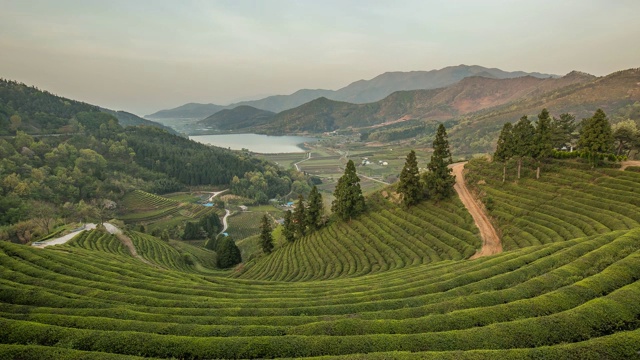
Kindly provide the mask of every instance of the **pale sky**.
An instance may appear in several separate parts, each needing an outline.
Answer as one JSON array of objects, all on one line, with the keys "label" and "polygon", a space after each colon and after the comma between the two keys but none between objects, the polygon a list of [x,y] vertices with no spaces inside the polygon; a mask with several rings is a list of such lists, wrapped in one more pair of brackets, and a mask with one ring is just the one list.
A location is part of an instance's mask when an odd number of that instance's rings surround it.
[{"label": "pale sky", "polygon": [[289,94],[301,88],[338,89],[360,79],[369,79],[388,71],[430,70],[460,64],[559,74],[578,70],[601,76],[616,71],[640,66],[640,0],[577,0],[397,1],[299,0],[226,1],[68,0],[0,0],[0,77],[23,82],[59,95],[118,110],[124,110],[142,115],[192,102],[224,104],[242,98],[260,95]]}]

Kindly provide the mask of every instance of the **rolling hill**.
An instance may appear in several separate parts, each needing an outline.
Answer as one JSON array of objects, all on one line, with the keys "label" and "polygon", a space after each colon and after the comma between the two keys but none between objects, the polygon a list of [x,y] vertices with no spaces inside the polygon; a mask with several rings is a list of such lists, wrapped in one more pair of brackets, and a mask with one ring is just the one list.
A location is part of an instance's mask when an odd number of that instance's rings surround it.
[{"label": "rolling hill", "polygon": [[531,94],[497,106],[470,113],[459,117],[459,125],[450,131],[450,138],[457,151],[469,153],[488,152],[494,148],[498,133],[505,122],[515,121],[524,115],[534,116],[539,113],[542,108],[546,108],[556,116],[562,113],[571,113],[578,120],[592,116],[595,109],[602,108],[607,114],[612,115],[640,101],[640,68],[619,71],[603,77],[594,78],[583,73],[573,72],[562,78],[573,83],[566,86],[553,89],[542,89]]},{"label": "rolling hill", "polygon": [[640,339],[640,280],[640,223],[637,192],[640,174],[616,169],[589,169],[577,162],[551,163],[540,180],[533,180],[533,170],[528,168],[520,182],[501,183],[501,165],[481,162],[469,162],[468,181],[481,187],[484,201],[490,195],[494,200],[491,211],[510,251],[469,261],[456,247],[474,246],[474,232],[469,226],[468,216],[455,200],[437,205],[425,202],[409,212],[392,204],[380,194],[372,200],[373,210],[356,221],[330,226],[231,273],[205,272],[196,264],[185,261],[186,247],[164,242],[151,236],[131,231],[127,232],[143,260],[131,256],[116,237],[95,230],[83,233],[68,244],[40,249],[0,241],[0,357],[27,359],[54,358],[138,359],[143,357],[204,359],[209,358],[462,359],[611,359],[636,358]]},{"label": "rolling hill", "polygon": [[412,119],[430,121],[443,121],[455,119],[465,115],[524,99],[546,96],[546,93],[578,84],[593,81],[595,77],[585,74],[571,73],[563,77],[543,79],[527,76],[517,78],[499,79],[476,76],[465,78],[449,87],[427,90],[398,91],[377,102],[365,104],[353,104],[321,98],[295,108],[278,113],[268,124],[248,129],[244,131],[261,131],[269,133],[310,132],[322,132],[351,127],[356,128],[365,127],[387,122]]},{"label": "rolling hill", "polygon": [[457,65],[429,71],[389,72],[379,75],[372,79],[356,81],[338,90],[308,89],[299,90],[289,95],[277,95],[258,100],[240,102],[224,106],[212,104],[201,104],[191,103],[172,109],[159,111],[145,117],[150,118],[194,118],[203,119],[225,108],[233,108],[238,106],[245,105],[277,113],[294,108],[321,97],[337,101],[361,104],[378,101],[395,92],[403,90],[432,89],[449,86],[467,77],[480,76],[502,79],[530,76],[538,78],[551,78],[557,76],[548,74],[530,73],[519,71],[509,72],[494,68],[487,68],[480,66]]},{"label": "rolling hill", "polygon": [[212,129],[224,131],[243,129],[257,127],[267,124],[272,119],[275,114],[272,112],[262,110],[246,105],[242,105],[235,108],[222,110],[196,123],[197,126]]}]

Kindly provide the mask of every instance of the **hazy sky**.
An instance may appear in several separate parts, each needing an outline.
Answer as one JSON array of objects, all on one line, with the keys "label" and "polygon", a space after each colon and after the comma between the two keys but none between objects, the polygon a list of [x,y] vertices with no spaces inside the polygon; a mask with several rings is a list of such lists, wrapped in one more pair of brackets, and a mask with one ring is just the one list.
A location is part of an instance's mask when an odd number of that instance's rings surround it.
[{"label": "hazy sky", "polygon": [[511,71],[518,70],[565,74],[574,69],[600,76],[619,70],[640,66],[640,0],[430,1],[313,0],[303,1],[196,1],[90,0],[66,1],[0,0],[0,77],[20,81],[59,95],[118,110],[126,110],[142,115],[192,102],[225,104],[237,99],[259,95],[288,94],[302,88],[337,89],[359,79],[369,79],[387,71],[430,70],[458,64],[479,65]]}]

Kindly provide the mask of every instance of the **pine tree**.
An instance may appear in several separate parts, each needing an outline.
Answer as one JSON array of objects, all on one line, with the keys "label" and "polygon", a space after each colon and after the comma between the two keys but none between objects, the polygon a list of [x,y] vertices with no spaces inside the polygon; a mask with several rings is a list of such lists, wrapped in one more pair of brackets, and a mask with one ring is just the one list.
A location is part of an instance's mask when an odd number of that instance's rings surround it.
[{"label": "pine tree", "polygon": [[558,119],[554,117],[551,125],[552,129],[552,144],[554,148],[560,149],[564,147],[569,147],[573,148],[573,145],[575,140],[574,136],[574,132],[577,127],[574,116],[567,113],[562,113]]},{"label": "pine tree", "polygon": [[551,156],[553,149],[552,138],[553,136],[551,122],[551,118],[546,108],[545,107],[538,116],[538,121],[536,122],[534,138],[532,149],[532,157],[537,161],[536,179],[539,179],[540,173],[541,162]]},{"label": "pine tree", "polygon": [[592,167],[596,167],[601,156],[611,151],[614,140],[612,133],[611,126],[604,112],[600,109],[598,109],[593,116],[585,121],[582,129],[581,130],[578,146],[588,154],[589,161]]},{"label": "pine tree", "polygon": [[319,192],[316,186],[314,185],[309,195],[308,200],[308,206],[306,216],[306,223],[310,231],[314,231],[320,228],[323,214],[324,213],[322,196]]},{"label": "pine tree", "polygon": [[455,183],[455,176],[451,174],[452,170],[448,167],[452,162],[451,155],[447,138],[446,130],[443,124],[439,124],[436,136],[433,143],[433,147],[434,151],[432,155],[431,160],[427,166],[428,171],[424,176],[425,183],[429,196],[437,201],[447,198],[453,194],[453,187]]},{"label": "pine tree", "polygon": [[513,127],[511,123],[505,123],[499,136],[496,150],[493,156],[494,161],[499,161],[503,163],[503,184],[506,180],[506,166],[507,162],[514,154],[514,146]]},{"label": "pine tree", "polygon": [[304,201],[304,197],[300,194],[298,197],[298,201],[294,208],[293,215],[293,219],[296,237],[300,238],[304,237],[306,233],[307,219],[306,211]]},{"label": "pine tree", "polygon": [[532,153],[535,129],[526,115],[525,115],[515,124],[512,130],[514,142],[513,153],[518,159],[518,165],[517,176],[519,180],[521,176],[521,171],[522,161],[524,157],[531,156]]},{"label": "pine tree", "polygon": [[292,220],[292,213],[289,209],[285,213],[284,217],[283,232],[282,230],[283,235],[288,242],[294,242],[295,240],[295,228],[294,224]]},{"label": "pine tree", "polygon": [[260,237],[262,249],[265,254],[269,254],[272,252],[274,245],[273,246],[272,228],[269,219],[266,214],[262,217],[261,226],[261,232]]},{"label": "pine tree", "polygon": [[223,236],[218,242],[216,249],[217,257],[217,264],[219,268],[228,268],[233,266],[241,262],[242,260],[240,251],[235,242],[230,236]]},{"label": "pine tree", "polygon": [[415,151],[411,150],[407,157],[399,178],[399,183],[397,188],[399,193],[403,194],[403,202],[406,206],[410,206],[420,201],[422,196],[422,190],[420,182],[419,172],[417,162]]},{"label": "pine tree", "polygon": [[349,160],[346,166],[343,176],[339,179],[336,187],[334,193],[335,198],[332,204],[332,212],[338,216],[341,220],[347,220],[365,211],[365,200],[360,187],[360,179],[356,173],[355,165],[352,160]]}]

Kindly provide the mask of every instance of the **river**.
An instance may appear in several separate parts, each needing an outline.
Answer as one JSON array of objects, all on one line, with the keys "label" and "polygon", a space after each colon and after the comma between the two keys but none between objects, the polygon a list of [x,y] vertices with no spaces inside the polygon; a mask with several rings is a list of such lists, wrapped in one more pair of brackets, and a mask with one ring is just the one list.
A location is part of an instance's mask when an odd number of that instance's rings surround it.
[{"label": "river", "polygon": [[302,152],[305,150],[299,146],[306,142],[314,142],[318,140],[317,138],[294,136],[272,136],[256,134],[226,134],[224,135],[204,135],[190,136],[190,139],[201,143],[236,150],[247,149],[253,152],[266,154],[279,153],[291,153]]}]

